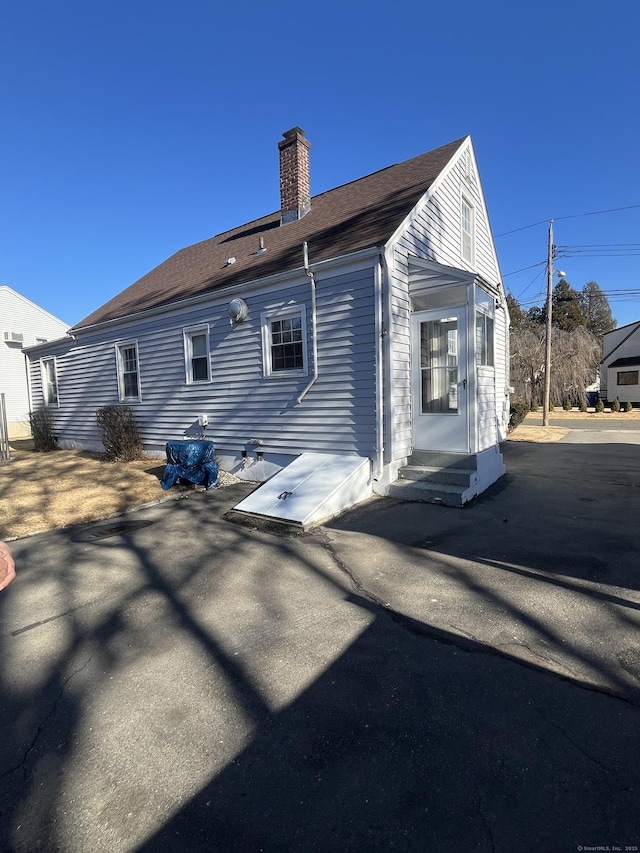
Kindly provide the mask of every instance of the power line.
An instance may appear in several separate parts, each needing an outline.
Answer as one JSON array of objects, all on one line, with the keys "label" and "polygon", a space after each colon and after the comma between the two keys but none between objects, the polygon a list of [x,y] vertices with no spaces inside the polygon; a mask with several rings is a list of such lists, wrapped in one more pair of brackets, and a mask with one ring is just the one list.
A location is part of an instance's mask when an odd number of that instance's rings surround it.
[{"label": "power line", "polygon": [[585,217],[620,211],[640,208],[640,204],[635,204],[633,205],[579,214],[556,217],[551,217],[528,225],[495,235],[495,239],[522,231],[542,224],[546,224],[552,219],[556,221]]}]

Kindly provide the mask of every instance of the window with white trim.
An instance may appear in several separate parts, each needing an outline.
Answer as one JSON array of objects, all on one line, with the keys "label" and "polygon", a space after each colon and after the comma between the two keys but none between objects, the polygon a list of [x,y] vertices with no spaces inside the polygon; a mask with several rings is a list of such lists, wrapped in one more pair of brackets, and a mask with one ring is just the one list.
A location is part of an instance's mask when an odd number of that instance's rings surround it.
[{"label": "window with white trim", "polygon": [[55,357],[41,359],[41,369],[42,391],[45,406],[58,406],[58,387]]},{"label": "window with white trim", "polygon": [[283,309],[277,312],[262,315],[264,375],[270,377],[307,376],[307,358],[306,317],[304,305],[299,307]]},{"label": "window with white trim", "polygon": [[473,266],[475,257],[474,210],[473,205],[464,197],[462,197],[461,204],[461,258],[469,264]]},{"label": "window with white trim", "polygon": [[477,311],[476,316],[476,361],[479,366],[483,366],[494,367],[494,319],[481,311]]},{"label": "window with white trim", "polygon": [[130,341],[116,345],[116,354],[118,377],[118,386],[119,400],[122,402],[135,402],[140,400],[139,362],[138,357],[138,349],[136,341]]},{"label": "window with white trim", "polygon": [[205,325],[184,330],[185,369],[187,385],[207,382],[211,380],[209,349],[209,325]]},{"label": "window with white trim", "polygon": [[494,298],[479,287],[475,286],[476,315],[475,328],[475,337],[476,365],[481,366],[494,367],[494,327],[495,305]]}]

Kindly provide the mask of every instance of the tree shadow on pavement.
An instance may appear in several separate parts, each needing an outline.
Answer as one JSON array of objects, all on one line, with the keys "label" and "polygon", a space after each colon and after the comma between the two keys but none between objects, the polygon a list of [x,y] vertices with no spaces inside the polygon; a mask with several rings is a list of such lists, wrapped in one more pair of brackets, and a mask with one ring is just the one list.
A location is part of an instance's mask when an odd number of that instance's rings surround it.
[{"label": "tree shadow on pavement", "polygon": [[36,851],[294,851],[567,849],[600,843],[606,829],[614,843],[637,843],[637,802],[640,786],[638,706],[560,679],[534,664],[526,667],[482,644],[390,609],[356,588],[323,536],[280,538],[226,523],[220,519],[240,489],[198,494],[132,516],[154,522],[91,538],[65,530],[16,543],[22,576],[1,600],[0,708],[9,736],[0,743],[1,849],[21,853]]}]

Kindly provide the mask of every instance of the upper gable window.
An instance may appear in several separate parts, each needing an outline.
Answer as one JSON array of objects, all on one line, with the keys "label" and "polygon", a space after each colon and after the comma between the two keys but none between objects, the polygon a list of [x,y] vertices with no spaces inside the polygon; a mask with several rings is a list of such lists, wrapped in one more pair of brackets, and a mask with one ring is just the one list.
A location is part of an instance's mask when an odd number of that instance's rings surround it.
[{"label": "upper gable window", "polygon": [[273,377],[280,376],[302,376],[307,374],[307,359],[306,322],[304,305],[296,308],[289,308],[270,314],[262,314],[264,375]]},{"label": "upper gable window", "polygon": [[57,375],[55,359],[52,357],[41,360],[41,369],[42,391],[45,406],[58,406],[58,392]]},{"label": "upper gable window", "polygon": [[207,325],[184,330],[185,366],[187,384],[193,384],[209,382],[211,378],[209,351],[209,329]]},{"label": "upper gable window", "polygon": [[118,388],[119,398],[121,402],[134,402],[140,400],[140,392],[138,350],[136,340],[131,342],[121,343],[116,346],[116,352],[118,376]]},{"label": "upper gable window", "polygon": [[472,266],[475,260],[475,234],[474,207],[464,196],[461,201],[461,253],[462,259]]}]

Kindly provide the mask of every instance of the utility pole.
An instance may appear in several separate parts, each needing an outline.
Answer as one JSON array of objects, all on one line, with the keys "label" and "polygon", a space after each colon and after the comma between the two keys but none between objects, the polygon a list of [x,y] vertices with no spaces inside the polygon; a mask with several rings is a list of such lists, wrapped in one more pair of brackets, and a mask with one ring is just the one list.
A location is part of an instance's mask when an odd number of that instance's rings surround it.
[{"label": "utility pole", "polygon": [[544,390],[543,407],[543,426],[549,426],[550,394],[551,364],[552,309],[553,269],[553,220],[550,220],[549,226],[548,245],[547,286],[546,323],[545,356]]}]

